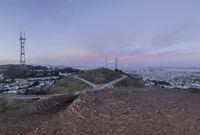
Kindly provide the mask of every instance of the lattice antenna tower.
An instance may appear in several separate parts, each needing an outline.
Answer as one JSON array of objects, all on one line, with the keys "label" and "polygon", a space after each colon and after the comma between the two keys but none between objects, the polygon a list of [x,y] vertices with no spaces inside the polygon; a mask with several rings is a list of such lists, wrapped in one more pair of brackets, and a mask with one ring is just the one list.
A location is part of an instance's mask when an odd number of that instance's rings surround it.
[{"label": "lattice antenna tower", "polygon": [[24,33],[20,32],[20,39],[19,37],[20,43],[20,68],[26,68],[26,64],[25,53],[25,40],[26,42],[25,31]]}]

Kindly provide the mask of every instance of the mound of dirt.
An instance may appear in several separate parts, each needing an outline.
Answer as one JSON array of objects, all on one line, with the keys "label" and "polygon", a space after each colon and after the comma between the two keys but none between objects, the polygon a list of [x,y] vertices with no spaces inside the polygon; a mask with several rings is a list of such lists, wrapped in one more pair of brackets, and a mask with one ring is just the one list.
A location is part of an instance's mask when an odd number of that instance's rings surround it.
[{"label": "mound of dirt", "polygon": [[80,74],[80,78],[81,77],[92,82],[93,83],[98,84],[102,84],[107,83],[113,80],[117,79],[121,77],[121,73],[114,71],[104,68],[100,68],[96,69],[90,70]]},{"label": "mound of dirt", "polygon": [[199,134],[200,128],[199,126],[200,122],[200,95],[179,90],[162,89],[158,88],[143,89],[139,88],[135,89],[131,88],[116,88],[114,89],[108,89],[94,92],[90,92],[85,95],[80,97],[74,102],[63,112],[61,112],[56,115],[50,120],[47,121],[37,129],[28,135],[99,135],[150,135],[148,134],[157,135],[167,135],[171,134],[176,135],[190,135]]}]

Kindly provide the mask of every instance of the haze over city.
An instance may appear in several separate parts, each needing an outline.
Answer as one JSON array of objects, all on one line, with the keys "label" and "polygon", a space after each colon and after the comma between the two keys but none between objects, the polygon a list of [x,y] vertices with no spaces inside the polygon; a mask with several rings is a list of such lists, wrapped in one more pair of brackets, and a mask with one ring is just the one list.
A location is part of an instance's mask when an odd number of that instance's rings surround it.
[{"label": "haze over city", "polygon": [[194,0],[169,0],[165,1],[157,0],[148,1],[144,0],[65,0],[0,0],[0,7],[0,64],[19,63],[19,47],[20,49],[19,34],[21,31],[25,31],[27,35],[26,48],[26,54],[27,64],[47,64],[56,65],[79,66],[99,66],[104,65],[106,56],[108,56],[109,63],[113,63],[115,57],[118,57],[119,61],[121,67],[126,66],[200,66],[200,20],[199,15],[200,11],[199,7],[200,1]]}]

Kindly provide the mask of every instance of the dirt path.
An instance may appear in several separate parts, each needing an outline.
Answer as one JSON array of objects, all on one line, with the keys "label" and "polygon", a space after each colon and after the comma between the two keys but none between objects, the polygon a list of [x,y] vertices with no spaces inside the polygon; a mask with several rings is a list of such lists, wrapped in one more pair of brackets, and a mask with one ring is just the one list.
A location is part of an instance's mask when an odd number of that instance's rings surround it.
[{"label": "dirt path", "polygon": [[112,88],[114,85],[115,84],[125,79],[126,78],[128,77],[125,75],[121,75],[123,76],[119,78],[112,81],[108,83],[102,84],[95,84],[85,79],[78,76],[74,76],[75,78],[80,80],[86,83],[92,87],[94,88],[91,90],[96,91],[101,90],[107,88]]}]

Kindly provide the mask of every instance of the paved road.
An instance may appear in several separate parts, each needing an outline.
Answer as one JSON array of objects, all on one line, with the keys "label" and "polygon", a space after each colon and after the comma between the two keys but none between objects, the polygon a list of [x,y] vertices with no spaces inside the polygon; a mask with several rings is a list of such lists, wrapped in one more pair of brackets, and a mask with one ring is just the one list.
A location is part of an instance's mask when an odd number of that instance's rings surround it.
[{"label": "paved road", "polygon": [[121,81],[125,79],[126,78],[128,77],[126,75],[122,75],[122,77],[117,79],[105,84],[95,84],[85,79],[78,76],[74,76],[74,78],[81,80],[86,83],[92,87],[92,90],[97,91],[97,90],[101,90],[105,88],[112,88],[115,83],[116,85],[116,83]]}]

